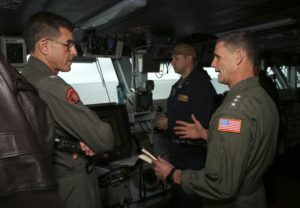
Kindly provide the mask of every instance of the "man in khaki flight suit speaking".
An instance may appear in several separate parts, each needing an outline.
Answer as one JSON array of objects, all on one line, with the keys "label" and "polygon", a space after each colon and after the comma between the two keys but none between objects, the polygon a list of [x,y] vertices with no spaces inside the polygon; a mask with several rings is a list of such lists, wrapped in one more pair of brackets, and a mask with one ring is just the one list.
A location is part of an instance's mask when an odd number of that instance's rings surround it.
[{"label": "man in khaki flight suit speaking", "polygon": [[197,194],[206,198],[206,207],[231,208],[262,208],[266,207],[265,195],[262,177],[272,162],[276,151],[276,144],[279,121],[279,116],[275,105],[272,99],[260,85],[258,79],[254,74],[259,74],[254,70],[258,70],[258,53],[254,40],[248,34],[241,32],[235,32],[223,36],[219,38],[215,47],[214,58],[211,64],[219,74],[218,77],[219,82],[226,84],[231,88],[220,107],[215,112],[211,120],[209,130],[204,129],[198,120],[192,115],[193,123],[189,123],[181,121],[177,121],[176,132],[182,139],[189,138],[193,138],[197,139],[202,138],[207,140],[208,151],[205,168],[200,171],[192,170],[182,170],[176,169],[168,162],[160,158],[153,162],[157,177],[161,179],[181,185],[186,193]]}]

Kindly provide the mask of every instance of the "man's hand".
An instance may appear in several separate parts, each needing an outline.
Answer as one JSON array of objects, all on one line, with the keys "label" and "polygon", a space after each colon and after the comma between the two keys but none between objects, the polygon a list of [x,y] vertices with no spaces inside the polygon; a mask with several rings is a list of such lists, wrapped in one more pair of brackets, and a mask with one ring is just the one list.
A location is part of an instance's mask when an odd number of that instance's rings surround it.
[{"label": "man's hand", "polygon": [[194,114],[193,113],[191,117],[193,122],[194,123],[190,123],[183,121],[176,121],[177,126],[175,128],[174,126],[175,134],[178,135],[180,136],[178,137],[185,139],[185,138],[194,139],[199,139],[201,138],[207,140],[207,130],[203,128],[203,127],[199,121],[195,118]]},{"label": "man's hand", "polygon": [[161,130],[166,130],[168,127],[168,118],[164,115],[162,116],[161,116],[157,119],[155,124],[156,126],[157,127]]},{"label": "man's hand", "polygon": [[152,162],[153,168],[154,166],[155,173],[158,179],[165,181],[166,181],[166,177],[167,177],[171,170],[174,166],[167,161],[163,159],[160,157],[159,156],[157,160],[153,160]]},{"label": "man's hand", "polygon": [[80,146],[82,150],[83,151],[84,151],[86,156],[94,156],[95,154],[91,148],[83,142],[81,140],[80,142]]},{"label": "man's hand", "polygon": [[[94,156],[95,154],[91,148],[83,142],[82,141],[78,142],[80,143],[80,146],[83,152],[85,152],[85,155],[88,156]],[[78,157],[78,154],[77,153],[73,153],[72,157],[75,161]]]}]

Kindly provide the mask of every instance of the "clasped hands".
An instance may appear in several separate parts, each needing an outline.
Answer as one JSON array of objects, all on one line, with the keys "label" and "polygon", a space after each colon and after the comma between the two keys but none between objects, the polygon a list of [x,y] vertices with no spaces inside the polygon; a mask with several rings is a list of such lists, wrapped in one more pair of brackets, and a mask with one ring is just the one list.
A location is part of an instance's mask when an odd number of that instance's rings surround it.
[{"label": "clasped hands", "polygon": [[[84,142],[80,141],[79,144],[80,142],[80,146],[82,150],[85,154],[87,156],[94,156],[95,154],[91,148],[86,144]],[[74,153],[73,152],[72,157],[75,161],[78,157],[78,154],[77,153]]]}]

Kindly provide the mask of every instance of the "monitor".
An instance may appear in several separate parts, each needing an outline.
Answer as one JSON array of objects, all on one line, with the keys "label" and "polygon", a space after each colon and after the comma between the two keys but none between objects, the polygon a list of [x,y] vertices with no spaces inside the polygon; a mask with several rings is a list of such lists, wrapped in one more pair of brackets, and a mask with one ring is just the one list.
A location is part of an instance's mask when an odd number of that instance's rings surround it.
[{"label": "monitor", "polygon": [[122,57],[123,46],[124,44],[123,40],[120,40],[116,37],[112,37],[108,36],[104,37],[99,37],[97,36],[93,33],[87,35],[87,38],[86,47],[83,47],[83,56],[86,57],[101,57],[114,58],[118,59]]},{"label": "monitor", "polygon": [[9,63],[18,70],[20,71],[24,68],[27,61],[26,56],[26,47],[24,39],[20,37],[12,37],[2,36],[0,37],[1,45],[1,51],[6,58],[8,62]]},{"label": "monitor", "polygon": [[96,113],[100,119],[108,123],[111,127],[113,131],[114,137],[114,146],[113,150],[104,153],[98,158],[97,162],[110,162],[130,157],[132,152],[131,139],[130,128],[127,109],[125,105],[123,104],[107,103],[109,104],[104,104],[88,105],[88,107]]},{"label": "monitor", "polygon": [[143,62],[142,71],[143,73],[154,72],[158,73],[160,70],[160,61],[158,60],[154,60],[153,56],[149,54],[143,54]]}]

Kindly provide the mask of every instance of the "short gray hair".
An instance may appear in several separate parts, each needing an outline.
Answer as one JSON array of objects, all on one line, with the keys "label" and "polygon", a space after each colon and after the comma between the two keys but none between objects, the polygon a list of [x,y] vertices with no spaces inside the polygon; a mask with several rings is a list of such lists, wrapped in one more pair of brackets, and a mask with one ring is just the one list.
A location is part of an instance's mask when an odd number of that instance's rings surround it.
[{"label": "short gray hair", "polygon": [[42,38],[53,38],[59,36],[60,34],[59,28],[62,27],[67,29],[70,31],[74,30],[73,29],[73,25],[70,20],[67,19],[54,13],[46,12],[39,12],[30,17],[28,21],[23,35],[27,48],[29,52],[33,52],[34,50],[35,45],[37,41]]},{"label": "short gray hair", "polygon": [[241,48],[245,50],[249,59],[252,63],[254,68],[254,71],[255,75],[258,75],[260,70],[259,65],[259,52],[258,47],[255,40],[253,36],[248,33],[244,32],[232,32],[224,35],[218,38],[217,43],[222,42],[223,42],[225,47],[230,51],[233,52],[239,48]]}]

